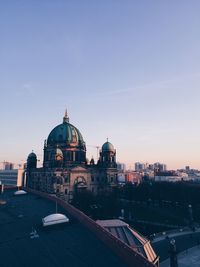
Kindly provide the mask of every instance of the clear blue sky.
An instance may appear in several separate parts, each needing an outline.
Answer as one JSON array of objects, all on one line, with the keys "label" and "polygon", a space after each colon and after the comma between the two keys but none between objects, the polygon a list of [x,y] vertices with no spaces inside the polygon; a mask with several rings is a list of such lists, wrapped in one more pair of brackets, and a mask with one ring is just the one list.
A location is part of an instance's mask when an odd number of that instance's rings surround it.
[{"label": "clear blue sky", "polygon": [[[0,160],[19,162],[25,160],[32,148],[41,159],[43,152],[43,142],[52,128],[61,123],[65,108],[68,108],[71,123],[79,129],[88,145],[102,145],[108,137],[117,150],[117,159],[133,167],[134,161],[162,162],[167,164],[169,168],[180,168],[186,165],[200,169],[200,14],[200,1],[186,0],[129,0],[100,0],[73,1],[45,0],[0,1],[0,86],[1,98],[0,109],[1,119]],[[96,154],[95,148],[88,146],[88,158]]]}]

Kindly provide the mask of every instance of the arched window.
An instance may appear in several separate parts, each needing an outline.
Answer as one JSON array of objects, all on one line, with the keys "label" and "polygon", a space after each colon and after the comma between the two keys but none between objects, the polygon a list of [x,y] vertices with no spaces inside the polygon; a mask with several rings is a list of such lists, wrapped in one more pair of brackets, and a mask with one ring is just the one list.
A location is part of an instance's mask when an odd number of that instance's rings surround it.
[{"label": "arched window", "polygon": [[57,184],[62,185],[63,183],[63,178],[61,177],[57,177]]},{"label": "arched window", "polygon": [[86,188],[87,187],[87,183],[84,177],[80,176],[79,176],[75,179],[74,184],[74,186],[78,188]]},{"label": "arched window", "polygon": [[66,174],[64,179],[65,183],[70,183],[70,174]]}]

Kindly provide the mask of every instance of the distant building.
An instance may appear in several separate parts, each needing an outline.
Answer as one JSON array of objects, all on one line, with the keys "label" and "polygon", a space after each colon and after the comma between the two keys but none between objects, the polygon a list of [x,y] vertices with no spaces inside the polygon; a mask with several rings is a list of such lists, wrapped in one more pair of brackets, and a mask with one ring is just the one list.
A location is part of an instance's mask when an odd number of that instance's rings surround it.
[{"label": "distant building", "polygon": [[4,161],[3,164],[3,169],[6,170],[13,170],[14,168],[14,164],[13,163]]},{"label": "distant building", "polygon": [[5,169],[6,170],[0,170],[0,183],[9,186],[21,186],[23,185],[24,173],[24,169],[13,169],[9,170]]},{"label": "distant building", "polygon": [[191,169],[188,170],[184,169],[179,169],[178,171],[177,169],[177,174],[178,172],[179,176],[181,176],[183,181],[192,181],[199,182],[200,180],[200,172],[199,170]]},{"label": "distant building", "polygon": [[143,171],[145,168],[145,164],[144,163],[136,162],[135,165],[135,171],[140,172],[138,171]]},{"label": "distant building", "polygon": [[140,183],[142,179],[142,175],[140,173],[132,171],[125,171],[124,176],[125,174],[125,181],[126,183],[130,182],[134,184],[138,184]]},{"label": "distant building", "polygon": [[166,171],[167,169],[167,168],[166,164],[160,163],[159,162],[152,164],[150,164],[146,162],[147,163],[136,162],[135,165],[135,171],[139,172],[146,171],[154,170],[157,171]]},{"label": "distant building", "polygon": [[117,162],[117,167],[118,171],[125,171],[126,169],[126,165],[123,163],[121,163]]},{"label": "distant building", "polygon": [[178,175],[176,172],[172,171],[168,171],[164,172],[156,172],[155,175],[155,181],[158,182],[174,182],[181,181],[181,177],[179,176]]},{"label": "distant building", "polygon": [[190,166],[186,166],[185,169],[186,171],[190,171]]},{"label": "distant building", "polygon": [[154,163],[154,169],[157,171],[161,172],[165,172],[167,169],[167,168],[166,164],[164,164],[157,162],[158,163]]},{"label": "distant building", "polygon": [[125,172],[121,171],[118,171],[118,183],[121,184],[125,183]]},{"label": "distant building", "polygon": [[149,164],[149,165],[148,169],[152,171],[154,171],[154,164]]}]

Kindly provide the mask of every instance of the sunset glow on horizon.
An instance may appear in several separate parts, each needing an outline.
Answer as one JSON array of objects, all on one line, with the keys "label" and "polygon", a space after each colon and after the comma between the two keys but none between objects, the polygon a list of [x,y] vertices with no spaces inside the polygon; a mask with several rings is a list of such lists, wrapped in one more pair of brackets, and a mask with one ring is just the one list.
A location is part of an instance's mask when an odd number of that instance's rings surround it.
[{"label": "sunset glow on horizon", "polygon": [[199,121],[200,107],[199,103],[200,97],[200,30],[199,1],[131,1],[60,1],[47,0],[41,1],[23,1],[0,2],[0,32],[1,36],[0,49],[1,66],[0,64],[1,119],[0,162],[9,161],[18,164],[25,162],[29,153],[34,150],[42,164],[44,141],[54,127],[61,123],[66,107],[72,124],[79,129],[86,143],[88,160],[92,157],[96,160],[97,146],[101,147],[107,138],[114,146],[117,152],[117,161],[126,164],[128,168],[134,168],[134,162],[165,163],[168,169],[179,169],[188,166],[195,169],[200,169],[200,125]]}]

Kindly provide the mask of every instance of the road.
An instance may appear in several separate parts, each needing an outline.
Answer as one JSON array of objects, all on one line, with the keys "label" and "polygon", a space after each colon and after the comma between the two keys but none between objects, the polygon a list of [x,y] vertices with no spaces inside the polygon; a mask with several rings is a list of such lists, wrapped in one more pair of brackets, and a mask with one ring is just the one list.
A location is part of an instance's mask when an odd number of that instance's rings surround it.
[{"label": "road", "polygon": [[[200,232],[193,232],[185,234],[184,233],[180,235],[180,232],[177,236],[173,236],[173,238],[176,241],[177,253],[179,253],[188,249],[192,247],[196,246],[200,244]],[[166,238],[154,243],[153,241],[152,246],[160,257],[160,263],[168,258],[169,258],[169,244],[171,237],[170,239]]]}]

